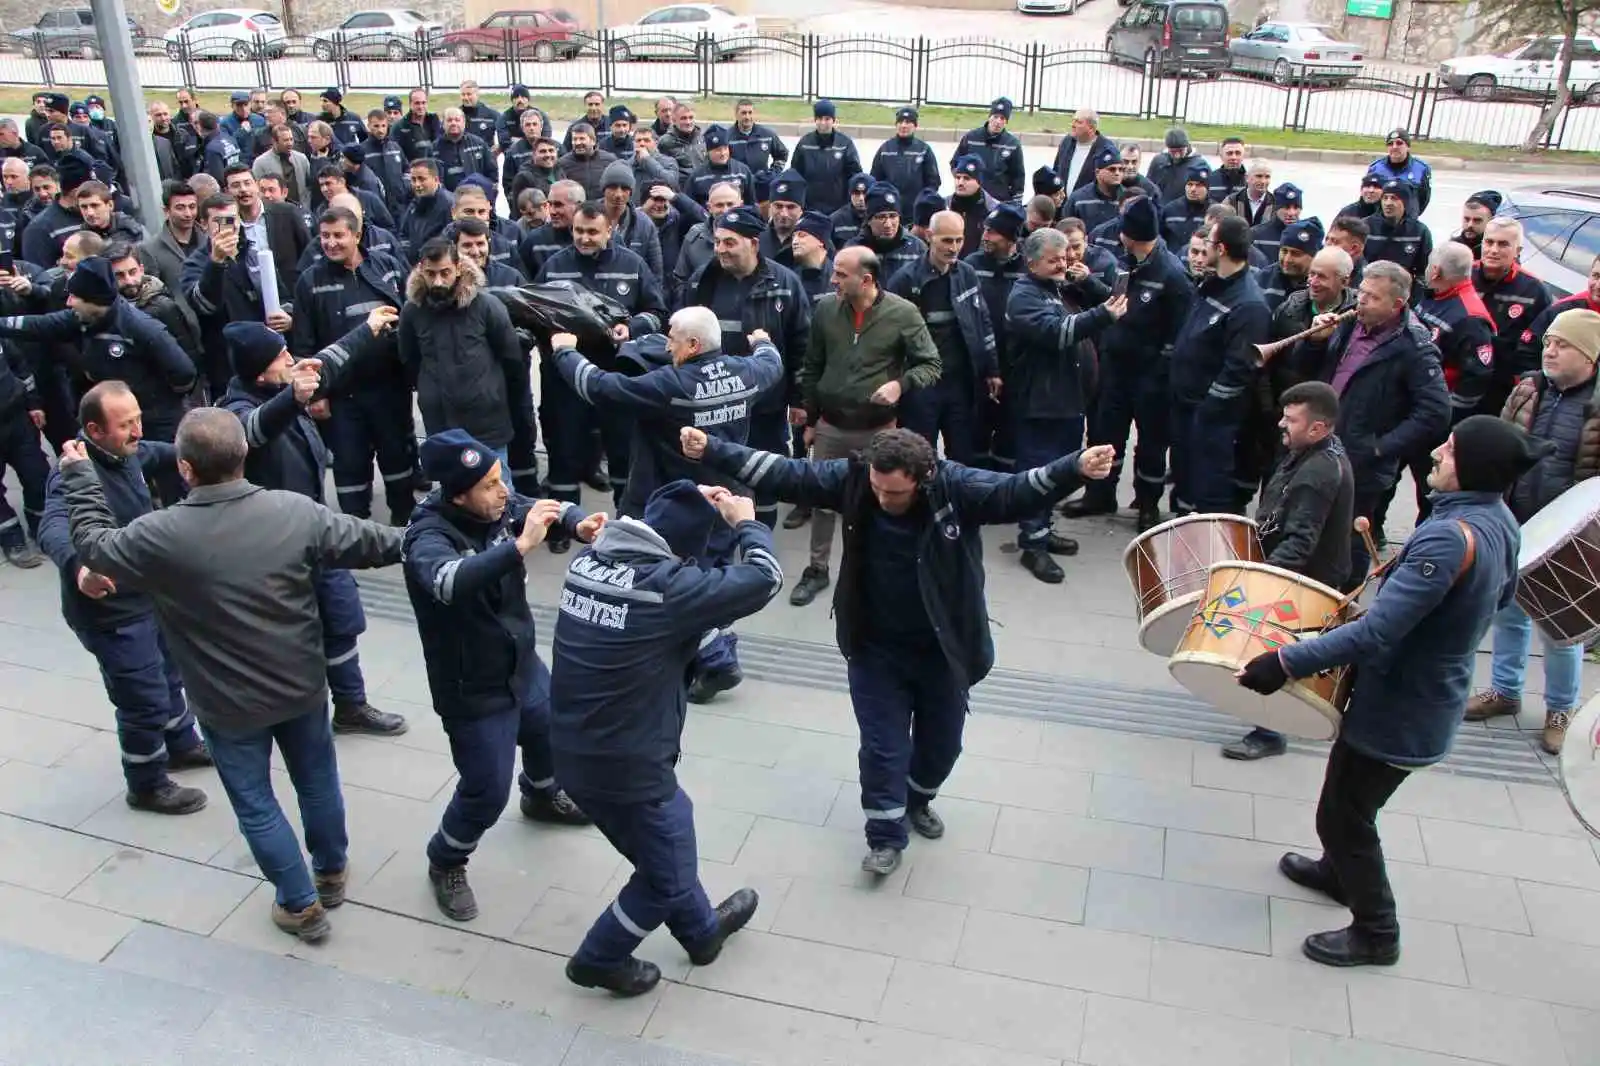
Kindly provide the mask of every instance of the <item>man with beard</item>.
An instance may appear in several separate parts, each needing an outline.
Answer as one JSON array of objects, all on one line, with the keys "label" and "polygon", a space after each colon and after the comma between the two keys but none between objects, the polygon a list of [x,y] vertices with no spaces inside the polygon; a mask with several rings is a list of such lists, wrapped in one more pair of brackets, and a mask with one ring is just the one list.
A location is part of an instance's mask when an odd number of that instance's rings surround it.
[{"label": "man with beard", "polygon": [[284,123],[268,130],[272,141],[271,148],[256,157],[250,168],[258,179],[270,175],[278,177],[284,187],[287,200],[299,205],[310,207],[313,177],[308,157],[296,148],[293,129]]},{"label": "man with beard", "polygon": [[1221,164],[1211,173],[1209,184],[1209,194],[1212,201],[1219,203],[1224,202],[1237,191],[1245,188],[1248,179],[1244,161],[1246,150],[1243,140],[1237,136],[1230,136],[1223,140],[1220,147]]},{"label": "man with beard", "polygon": [[659,235],[653,222],[633,205],[634,185],[634,172],[628,164],[619,160],[607,167],[602,180],[605,213],[612,226],[613,240],[640,256],[658,281],[664,278],[662,253]]},{"label": "man with beard", "polygon": [[380,109],[374,109],[368,112],[366,125],[367,137],[359,144],[364,153],[364,166],[377,178],[386,206],[392,215],[398,218],[408,204],[412,195],[405,156],[401,147],[390,134],[390,124],[387,114]]},{"label": "man with beard", "polygon": [[572,152],[574,127],[583,124],[588,126],[594,136],[598,139],[599,131],[607,127],[607,111],[604,94],[598,91],[589,91],[582,96],[585,110],[583,115],[569,123],[566,135],[561,145],[562,155]]},{"label": "man with beard", "polygon": [[549,194],[556,184],[564,180],[557,168],[559,156],[557,143],[547,137],[540,137],[531,143],[529,155],[523,160],[512,180],[513,193],[519,193],[526,189],[534,189]]},{"label": "man with beard", "polygon": [[1481,258],[1483,234],[1488,223],[1498,210],[1504,198],[1494,190],[1485,190],[1473,194],[1463,203],[1460,232],[1451,239],[1468,247],[1475,260]]},{"label": "man with beard", "polygon": [[1209,269],[1209,257],[1210,243],[1208,222],[1207,228],[1197,232],[1190,238],[1184,261],[1187,276],[1194,285],[1198,285]]},{"label": "man with beard", "polygon": [[956,158],[976,157],[980,163],[980,181],[984,190],[1000,202],[1019,202],[1026,185],[1023,148],[1016,137],[1007,130],[1013,109],[1013,103],[1006,97],[1000,97],[991,104],[989,116],[984,125],[963,135],[952,158],[952,168]]},{"label": "man with beard", "polygon": [[1382,191],[1379,214],[1370,220],[1370,230],[1366,245],[1366,255],[1370,262],[1391,261],[1405,269],[1417,282],[1412,295],[1413,303],[1423,295],[1425,286],[1421,279],[1425,276],[1426,265],[1431,261],[1434,246],[1431,232],[1418,218],[1416,190],[1408,181],[1393,179],[1386,182]]},{"label": "man with beard", "polygon": [[985,219],[979,249],[962,259],[974,270],[995,338],[996,362],[1002,381],[1002,388],[998,397],[981,405],[975,448],[978,465],[997,470],[1009,469],[1013,463],[1012,420],[1008,412],[1011,400],[1005,385],[1011,372],[1008,342],[1009,330],[1005,315],[1007,302],[1014,283],[1027,271],[1019,246],[1023,233],[1023,214],[1017,205],[997,205]]},{"label": "man with beard", "polygon": [[1283,230],[1278,243],[1278,259],[1274,265],[1257,273],[1257,283],[1270,310],[1275,310],[1290,295],[1304,288],[1313,256],[1323,243],[1323,235],[1319,219],[1313,218],[1294,222]]},{"label": "man with beard", "polygon": [[1121,157],[1114,149],[1103,149],[1085,165],[1093,167],[1094,181],[1080,187],[1072,193],[1067,202],[1066,215],[1080,219],[1091,234],[1098,226],[1115,217],[1122,197],[1121,179],[1123,168]]},{"label": "man with beard", "polygon": [[496,180],[492,147],[476,134],[468,131],[465,113],[459,107],[444,110],[442,117],[443,133],[434,145],[433,156],[439,163],[441,183],[447,190],[454,192],[469,174],[482,174],[492,185]]},{"label": "man with beard", "polygon": [[619,104],[612,107],[605,117],[605,132],[599,136],[598,146],[601,150],[610,152],[620,160],[630,159],[634,153],[634,132],[635,116],[627,106]]},{"label": "man with beard", "polygon": [[1163,237],[1169,251],[1176,255],[1182,255],[1192,235],[1203,228],[1206,214],[1212,202],[1209,197],[1210,166],[1202,157],[1190,162],[1182,198],[1169,201],[1160,205]]},{"label": "man with beard", "polygon": [[[852,178],[863,171],[856,146],[849,136],[837,130],[837,112],[832,100],[820,99],[813,104],[814,130],[806,134],[797,142],[791,166],[806,179],[811,206],[816,210],[833,213],[849,205],[853,191]],[[841,239],[836,236],[835,243],[841,245]]]},{"label": "man with beard", "polygon": [[[1272,313],[1271,339],[1275,341],[1303,332],[1311,327],[1313,320],[1319,316],[1342,313],[1355,305],[1356,293],[1350,285],[1351,264],[1349,255],[1336,246],[1324,246],[1311,260],[1305,287],[1289,294]],[[1304,339],[1271,360],[1262,379],[1264,404],[1281,411],[1283,395],[1294,385],[1317,377],[1325,355],[1329,333]]]},{"label": "man with beard", "polygon": [[959,157],[952,162],[953,191],[947,207],[963,219],[963,254],[968,254],[980,244],[986,219],[998,205],[998,201],[985,192],[981,183],[982,161],[975,157]]},{"label": "man with beard", "polygon": [[875,183],[867,191],[867,226],[854,244],[871,249],[881,262],[886,281],[903,268],[921,259],[926,253],[926,245],[904,229],[901,218],[898,190],[886,183]]},{"label": "man with beard", "polygon": [[796,227],[806,208],[806,181],[797,171],[785,170],[772,179],[770,192],[769,227],[761,234],[761,255],[791,269],[794,265],[794,252],[791,241]]},{"label": "man with beard", "polygon": [[900,193],[902,202],[913,203],[924,190],[938,191],[941,181],[937,159],[931,147],[916,135],[919,119],[918,110],[913,107],[902,107],[895,114],[895,136],[883,142],[875,153],[870,172],[872,179],[893,184]]},{"label": "man with beard", "polygon": [[618,160],[613,153],[597,150],[595,128],[584,122],[574,124],[567,134],[572,148],[556,162],[556,172],[562,179],[577,182],[583,189],[586,200],[597,200],[601,198],[603,191],[603,175],[608,166]]},{"label": "man with beard", "polygon": [[740,205],[741,198],[737,189],[730,185],[720,185],[712,187],[706,203],[707,219],[693,226],[684,237],[675,266],[672,271],[671,287],[674,294],[681,293],[690,280],[715,254],[715,224],[726,212]]},{"label": "man with beard", "polygon": [[414,88],[408,95],[409,111],[397,122],[391,121],[391,133],[400,145],[408,161],[412,162],[432,154],[434,142],[442,135],[442,127],[438,116],[428,111],[428,95],[426,89]]},{"label": "man with beard", "polygon": [[412,199],[397,223],[397,234],[401,239],[408,257],[414,257],[422,246],[442,233],[450,223],[454,204],[454,196],[442,187],[438,162],[430,158],[417,158],[410,163],[409,171]]},{"label": "man with beard", "polygon": [[1542,332],[1536,332],[1536,323],[1549,321],[1545,316],[1552,303],[1551,293],[1542,281],[1522,269],[1519,262],[1524,237],[1522,224],[1514,218],[1496,217],[1487,222],[1480,240],[1481,256],[1472,273],[1474,287],[1494,319],[1493,377],[1479,408],[1480,413],[1500,413],[1516,379],[1536,367],[1529,358],[1542,342]]},{"label": "man with beard", "polygon": [[170,291],[158,277],[148,276],[133,244],[126,242],[109,244],[103,255],[111,266],[119,294],[134,306],[160,323],[177,342],[196,367],[203,364],[197,325],[191,321]]},{"label": "man with beard", "polygon": [[301,109],[302,97],[300,91],[293,89],[285,89],[280,94],[278,104],[284,109],[285,117],[289,122],[302,127],[309,123],[313,117]]}]

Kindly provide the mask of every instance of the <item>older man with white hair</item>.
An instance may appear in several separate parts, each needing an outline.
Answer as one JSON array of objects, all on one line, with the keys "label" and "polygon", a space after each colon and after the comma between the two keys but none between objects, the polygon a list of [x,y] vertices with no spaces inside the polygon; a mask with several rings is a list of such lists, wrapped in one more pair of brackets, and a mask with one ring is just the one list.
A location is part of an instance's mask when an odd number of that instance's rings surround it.
[{"label": "older man with white hair", "polygon": [[1495,325],[1493,379],[1478,409],[1482,413],[1498,415],[1519,375],[1538,368],[1541,336],[1537,327],[1552,306],[1553,296],[1544,282],[1521,267],[1520,258],[1525,238],[1522,223],[1513,217],[1497,216],[1487,222],[1480,241],[1479,260],[1472,269],[1473,286],[1492,316]]},{"label": "older man with white hair", "polygon": [[498,180],[492,148],[478,135],[468,131],[466,115],[460,108],[449,108],[442,113],[443,134],[435,144],[433,154],[439,163],[441,184],[452,193],[470,174],[479,174],[488,180],[492,188],[497,187]]},{"label": "older man with white hair", "polygon": [[1075,113],[1069,133],[1063,138],[1056,154],[1053,168],[1062,181],[1068,194],[1094,180],[1094,168],[1086,164],[1104,147],[1116,151],[1116,144],[1100,132],[1098,112],[1089,108],[1082,108]]}]

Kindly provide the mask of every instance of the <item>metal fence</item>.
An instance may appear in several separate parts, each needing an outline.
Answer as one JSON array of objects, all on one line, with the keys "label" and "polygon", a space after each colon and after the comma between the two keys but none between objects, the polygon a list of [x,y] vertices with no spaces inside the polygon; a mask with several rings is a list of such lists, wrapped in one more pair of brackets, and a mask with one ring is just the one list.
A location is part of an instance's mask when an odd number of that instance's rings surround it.
[{"label": "metal fence", "polygon": [[[1406,127],[1416,138],[1519,145],[1554,90],[1544,82],[1455,84],[1439,76],[1368,64],[1353,77],[1300,67],[1277,67],[1261,77],[1178,69],[1158,62],[1118,64],[1098,47],[995,40],[762,34],[732,37],[616,34],[537,36],[528,31],[479,27],[408,36],[192,39],[179,36],[136,40],[136,59],[143,85],[153,89],[315,88],[329,84],[360,91],[453,88],[469,77],[490,93],[523,83],[536,94],[565,94],[597,89],[609,95],[712,95],[864,101],[925,106],[983,107],[998,96],[1008,96],[1020,112],[1069,112],[1087,105],[1106,115],[1241,129],[1265,128],[1378,136],[1395,127]],[[11,38],[12,51],[0,53],[0,83],[36,86],[105,84],[102,66],[94,51],[37,36]],[[1543,147],[1600,152],[1600,106],[1600,90],[1579,98],[1550,132]]]}]

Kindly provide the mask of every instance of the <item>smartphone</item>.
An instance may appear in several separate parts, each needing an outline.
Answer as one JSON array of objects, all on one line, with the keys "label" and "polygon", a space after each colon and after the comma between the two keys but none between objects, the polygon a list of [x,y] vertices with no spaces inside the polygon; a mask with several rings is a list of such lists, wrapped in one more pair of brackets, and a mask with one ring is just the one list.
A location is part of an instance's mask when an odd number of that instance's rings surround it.
[{"label": "smartphone", "polygon": [[15,264],[13,252],[9,250],[0,250],[0,272],[11,274],[15,272]]},{"label": "smartphone", "polygon": [[1128,290],[1130,274],[1124,272],[1119,272],[1116,277],[1112,287],[1111,298],[1114,298],[1126,296]]}]

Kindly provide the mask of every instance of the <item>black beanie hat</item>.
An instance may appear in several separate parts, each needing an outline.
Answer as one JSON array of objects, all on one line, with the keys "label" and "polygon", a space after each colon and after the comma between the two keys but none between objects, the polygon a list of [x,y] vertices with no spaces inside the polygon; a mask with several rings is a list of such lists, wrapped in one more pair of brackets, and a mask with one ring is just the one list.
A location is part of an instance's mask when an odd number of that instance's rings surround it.
[{"label": "black beanie hat", "polygon": [[647,499],[642,520],[664,539],[674,554],[684,561],[705,558],[713,524],[719,520],[719,514],[691,480],[680,479],[661,486]]},{"label": "black beanie hat", "polygon": [[248,386],[275,361],[287,346],[282,335],[258,321],[236,321],[226,325],[222,331],[233,373]]},{"label": "black beanie hat", "polygon": [[1474,415],[1462,421],[1453,430],[1455,464],[1457,480],[1462,490],[1502,493],[1510,489],[1517,479],[1553,450],[1549,442],[1532,440],[1522,429],[1492,415]]},{"label": "black beanie hat", "polygon": [[80,261],[66,284],[68,294],[95,305],[108,306],[114,302],[118,294],[113,272],[109,261],[102,257],[96,256]]}]

